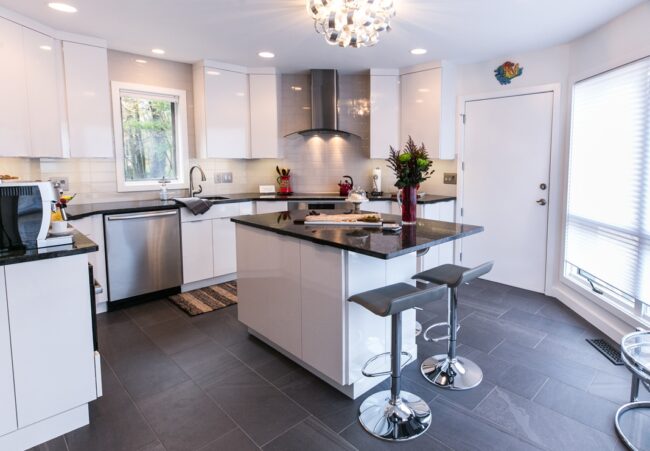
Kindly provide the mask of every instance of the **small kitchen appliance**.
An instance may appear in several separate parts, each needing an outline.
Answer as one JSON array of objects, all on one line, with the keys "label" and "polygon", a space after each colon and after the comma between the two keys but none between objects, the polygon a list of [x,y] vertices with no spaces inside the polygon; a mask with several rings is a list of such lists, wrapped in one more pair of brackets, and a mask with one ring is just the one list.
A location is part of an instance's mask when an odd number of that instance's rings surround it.
[{"label": "small kitchen appliance", "polygon": [[51,214],[56,203],[56,196],[54,188],[50,182],[15,182],[0,184],[0,251],[27,249],[32,249],[57,245],[68,244],[72,242],[72,236],[56,237],[48,237],[51,220]]},{"label": "small kitchen appliance", "polygon": [[338,184],[339,188],[339,192],[340,196],[348,196],[353,187],[354,186],[352,177],[348,175],[344,175],[342,180],[340,180]]}]

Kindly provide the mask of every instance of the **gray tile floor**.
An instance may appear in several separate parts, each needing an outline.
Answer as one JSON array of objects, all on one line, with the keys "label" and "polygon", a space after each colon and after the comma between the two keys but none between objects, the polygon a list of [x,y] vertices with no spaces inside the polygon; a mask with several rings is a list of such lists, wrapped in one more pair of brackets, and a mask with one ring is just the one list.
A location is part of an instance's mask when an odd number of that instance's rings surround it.
[{"label": "gray tile floor", "polygon": [[[626,369],[612,365],[585,342],[585,338],[603,335],[553,298],[490,282],[478,281],[460,289],[460,352],[480,364],[485,376],[481,386],[466,392],[445,392],[424,382],[418,371],[419,363],[409,365],[404,372],[404,389],[418,394],[429,403],[434,413],[434,422],[425,435],[411,442],[399,444],[380,442],[364,432],[355,419],[361,400],[352,401],[248,334],[246,328],[237,321],[237,306],[191,318],[164,299],[98,317],[104,389],[104,396],[90,405],[91,424],[36,448],[54,451],[76,451],[271,450],[331,450],[344,449],[377,450],[387,449],[478,450],[600,450],[623,449],[615,434],[612,418],[618,406],[627,401],[630,379]],[[417,313],[424,326],[446,318],[446,304],[442,300]],[[445,345],[419,342],[419,360],[444,351]],[[376,389],[386,389],[386,382]]]}]

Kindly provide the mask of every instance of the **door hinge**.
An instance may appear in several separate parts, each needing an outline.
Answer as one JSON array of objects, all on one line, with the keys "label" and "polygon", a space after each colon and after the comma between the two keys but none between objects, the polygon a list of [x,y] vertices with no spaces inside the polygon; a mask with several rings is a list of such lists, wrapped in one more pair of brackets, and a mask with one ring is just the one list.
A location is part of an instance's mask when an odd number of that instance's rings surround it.
[{"label": "door hinge", "polygon": [[464,215],[464,208],[461,208],[460,211],[460,216],[463,217]]},{"label": "door hinge", "polygon": [[462,162],[461,163],[461,170],[464,171],[465,169],[465,165],[464,161]]},{"label": "door hinge", "polygon": [[462,262],[463,254],[461,251],[459,257],[460,262]]},{"label": "door hinge", "polygon": [[461,114],[463,124],[466,124],[466,114]]}]

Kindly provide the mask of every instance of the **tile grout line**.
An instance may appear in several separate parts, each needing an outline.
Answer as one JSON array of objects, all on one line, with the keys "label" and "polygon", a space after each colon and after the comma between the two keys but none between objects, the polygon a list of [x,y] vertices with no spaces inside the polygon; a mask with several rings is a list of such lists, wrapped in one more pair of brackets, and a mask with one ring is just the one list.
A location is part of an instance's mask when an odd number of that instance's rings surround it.
[{"label": "tile grout line", "polygon": [[[249,440],[261,449],[257,444],[241,426],[241,425],[232,418],[221,406],[217,401],[213,398],[179,365],[175,362],[171,356],[166,353],[162,348],[149,337],[139,323],[132,319],[131,315],[127,315],[131,321],[149,340],[157,348],[175,364],[202,393],[216,405],[233,423],[236,427],[226,432],[208,443],[205,444],[201,447],[204,448],[210,444],[215,442],[236,429],[240,429]],[[212,337],[207,334],[205,334],[208,338],[226,351],[228,351],[225,347],[215,341]],[[187,381],[182,381],[162,391],[161,393],[168,391]],[[192,322],[188,320],[188,324],[202,333],[204,332],[195,326]],[[144,414],[140,410],[135,401],[133,401],[136,407],[144,418]],[[158,435],[154,432],[164,448],[164,444]],[[145,416],[145,421],[148,423]],[[163,322],[162,320],[159,324]]]},{"label": "tile grout line", "polygon": [[532,402],[536,402],[535,399],[541,392],[550,380],[550,377],[546,376],[545,375],[546,379],[536,392],[530,399]]},{"label": "tile grout line", "polygon": [[[133,398],[130,392],[126,388],[118,375],[110,364],[107,359],[104,359],[105,364],[114,376],[120,386],[124,391],[134,407],[145,423],[149,429],[156,438],[161,445],[165,450],[167,449],[164,444],[157,432],[154,429]],[[144,445],[145,446],[154,442],[151,442]],[[143,447],[139,448],[142,449]]]}]

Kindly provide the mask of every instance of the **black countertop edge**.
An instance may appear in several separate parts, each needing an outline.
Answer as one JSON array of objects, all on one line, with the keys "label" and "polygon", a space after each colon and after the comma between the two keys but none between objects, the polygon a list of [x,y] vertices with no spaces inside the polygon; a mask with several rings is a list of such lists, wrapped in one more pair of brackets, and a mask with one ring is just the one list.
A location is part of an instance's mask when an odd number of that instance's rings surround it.
[{"label": "black countertop edge", "polygon": [[[147,200],[143,201],[125,201],[84,204],[71,204],[66,210],[69,220],[76,220],[97,214],[114,214],[177,209],[182,207],[173,201]],[[275,195],[267,195],[256,193],[222,195],[223,199],[212,199],[213,205],[254,201],[315,201],[342,200],[346,198],[335,194],[296,194],[287,196]],[[431,204],[456,200],[456,196],[425,195],[418,199],[418,204]],[[369,197],[369,201],[396,201],[396,197],[389,195],[378,197]]]},{"label": "black countertop edge", "polygon": [[4,251],[0,252],[0,266],[3,266],[41,260],[51,259],[95,252],[99,250],[98,245],[82,234],[75,230],[73,237],[73,243],[64,245],[35,249],[8,251]]},{"label": "black countertop edge", "polygon": [[[386,237],[399,237],[403,233],[415,232],[416,235],[419,227],[423,231],[430,226],[438,224],[443,225],[453,225],[464,229],[451,235],[430,239],[424,243],[414,244],[392,251],[377,251],[336,241],[332,239],[320,238],[311,234],[306,234],[304,229],[291,230],[258,222],[253,222],[253,218],[261,216],[271,216],[272,214],[232,217],[231,222],[275,233],[279,235],[286,236],[357,253],[386,260],[419,251],[479,233],[485,231],[482,226],[467,225],[429,220],[419,220],[418,225],[404,226],[400,234],[387,234]],[[362,228],[347,228],[343,226],[330,226],[330,230],[358,230]],[[373,228],[371,233],[383,234],[380,228]],[[399,216],[391,215],[383,215],[388,218],[398,220]],[[321,231],[326,230],[326,226],[318,226]]]}]

